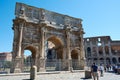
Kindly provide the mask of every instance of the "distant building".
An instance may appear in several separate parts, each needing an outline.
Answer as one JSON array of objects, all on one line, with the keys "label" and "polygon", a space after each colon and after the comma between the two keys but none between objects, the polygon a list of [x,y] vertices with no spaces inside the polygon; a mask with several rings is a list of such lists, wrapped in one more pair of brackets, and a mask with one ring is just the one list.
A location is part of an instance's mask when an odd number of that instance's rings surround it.
[{"label": "distant building", "polygon": [[11,61],[12,59],[12,54],[9,52],[3,52],[1,53],[0,54],[0,61]]},{"label": "distant building", "polygon": [[111,40],[110,36],[97,36],[99,37],[94,37],[84,38],[85,52],[87,64],[89,65],[94,62],[98,64],[99,64],[101,63],[106,65],[107,64],[119,64],[120,62],[120,39],[119,41],[115,41]]}]

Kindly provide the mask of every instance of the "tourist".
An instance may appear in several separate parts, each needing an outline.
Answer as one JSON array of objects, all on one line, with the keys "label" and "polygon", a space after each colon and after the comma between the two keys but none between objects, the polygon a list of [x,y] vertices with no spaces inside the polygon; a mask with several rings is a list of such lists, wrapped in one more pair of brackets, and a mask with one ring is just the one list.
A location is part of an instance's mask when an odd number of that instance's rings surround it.
[{"label": "tourist", "polygon": [[91,67],[91,72],[94,80],[99,80],[98,71],[98,67],[94,62],[93,65]]},{"label": "tourist", "polygon": [[99,69],[101,78],[102,76],[103,78],[103,74],[104,68],[102,64],[100,64]]},{"label": "tourist", "polygon": [[106,67],[106,71],[109,71],[109,67],[107,63]]},{"label": "tourist", "polygon": [[106,66],[104,66],[104,70],[106,73]]},{"label": "tourist", "polygon": [[115,67],[115,73],[117,73],[118,66],[116,64]]},{"label": "tourist", "polygon": [[115,65],[112,65],[112,69],[115,74]]}]

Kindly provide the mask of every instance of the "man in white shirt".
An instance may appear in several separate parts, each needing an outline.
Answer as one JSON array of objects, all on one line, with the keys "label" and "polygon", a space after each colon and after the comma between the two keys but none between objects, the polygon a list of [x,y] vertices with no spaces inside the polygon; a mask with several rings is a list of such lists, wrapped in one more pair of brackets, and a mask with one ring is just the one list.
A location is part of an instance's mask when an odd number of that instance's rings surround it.
[{"label": "man in white shirt", "polygon": [[103,78],[103,72],[104,68],[102,64],[100,64],[99,69],[101,78],[102,76]]}]

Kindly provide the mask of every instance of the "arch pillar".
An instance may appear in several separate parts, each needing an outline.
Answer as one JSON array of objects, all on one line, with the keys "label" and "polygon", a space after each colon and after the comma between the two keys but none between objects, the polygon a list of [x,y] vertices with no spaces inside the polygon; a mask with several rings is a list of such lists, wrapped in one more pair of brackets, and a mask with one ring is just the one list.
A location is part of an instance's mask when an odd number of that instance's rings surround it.
[{"label": "arch pillar", "polygon": [[83,40],[83,36],[84,32],[82,30],[80,33],[80,62],[81,66],[80,64],[81,69],[84,69],[85,65],[85,54],[84,50],[84,46],[83,42],[84,44]]},{"label": "arch pillar", "polygon": [[67,58],[68,68],[69,72],[72,68],[72,62],[70,49],[70,33],[68,28],[66,31],[66,38],[67,42],[66,40],[67,44],[66,43],[67,47]]},{"label": "arch pillar", "polygon": [[41,44],[40,49],[40,56],[39,62],[40,64],[38,72],[39,71],[46,71],[45,68],[45,46],[44,48],[45,44],[45,35],[44,37],[45,34],[44,27],[41,27],[40,34],[41,32],[41,37],[40,46]]},{"label": "arch pillar", "polygon": [[[10,70],[11,73],[21,73],[22,71],[22,64],[23,66],[22,62],[23,60],[21,54],[22,50],[21,52],[21,44],[22,46],[21,41],[22,43],[23,30],[24,23],[22,21],[17,27],[16,24],[13,26],[13,28],[18,27],[19,29],[19,33],[18,37],[19,35],[18,44],[16,44],[17,46],[18,47],[13,49],[16,49],[12,51],[15,51],[12,53],[17,55],[11,56],[13,57],[12,60],[13,63],[11,64],[13,64]],[[14,47],[16,47],[15,45]],[[17,53],[18,54],[16,54],[16,53]]]}]

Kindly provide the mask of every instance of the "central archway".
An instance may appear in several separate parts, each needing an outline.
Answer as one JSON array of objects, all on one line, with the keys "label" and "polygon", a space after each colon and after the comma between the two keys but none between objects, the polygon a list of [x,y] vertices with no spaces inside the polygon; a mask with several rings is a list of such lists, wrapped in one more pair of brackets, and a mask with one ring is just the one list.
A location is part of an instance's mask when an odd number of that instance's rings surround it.
[{"label": "central archway", "polygon": [[53,36],[49,37],[46,41],[46,46],[45,50],[47,50],[45,52],[46,56],[45,54],[46,58],[46,65],[45,68],[46,66],[46,71],[53,70],[61,70],[61,61],[63,58],[63,47],[62,40],[59,40],[61,39],[55,36]]},{"label": "central archway", "polygon": [[49,45],[48,44],[48,49],[54,49],[56,52],[56,58],[59,59],[63,59],[63,45],[61,40],[55,36],[51,36],[53,37],[49,37],[47,40],[47,41]]}]

